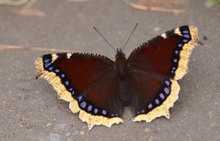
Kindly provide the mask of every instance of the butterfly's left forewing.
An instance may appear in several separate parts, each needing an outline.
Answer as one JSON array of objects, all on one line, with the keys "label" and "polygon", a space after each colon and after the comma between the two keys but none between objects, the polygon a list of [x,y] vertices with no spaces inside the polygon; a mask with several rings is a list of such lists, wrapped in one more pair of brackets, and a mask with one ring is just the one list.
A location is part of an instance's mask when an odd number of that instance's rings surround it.
[{"label": "butterfly's left forewing", "polygon": [[193,26],[183,26],[162,34],[153,39],[146,43],[143,43],[142,45],[132,52],[128,59],[129,64],[133,78],[134,83],[137,90],[135,95],[131,102],[131,105],[134,110],[135,117],[134,121],[150,121],[157,117],[164,116],[169,117],[169,108],[173,106],[174,102],[178,99],[179,86],[176,80],[180,79],[186,74],[190,55],[193,49],[196,45],[198,41],[198,35],[197,28]]},{"label": "butterfly's left forewing", "polygon": [[121,115],[122,107],[118,97],[114,92],[114,79],[113,66],[114,62],[107,58],[106,57],[88,54],[72,53],[61,53],[59,54],[48,54],[43,56],[36,59],[35,64],[38,76],[39,76],[47,80],[53,87],[57,92],[59,97],[64,100],[70,102],[69,106],[71,110],[75,113],[79,112],[79,118],[83,121],[87,122],[90,129],[95,125],[104,125],[109,127],[113,124],[122,122],[122,120],[119,116]]}]

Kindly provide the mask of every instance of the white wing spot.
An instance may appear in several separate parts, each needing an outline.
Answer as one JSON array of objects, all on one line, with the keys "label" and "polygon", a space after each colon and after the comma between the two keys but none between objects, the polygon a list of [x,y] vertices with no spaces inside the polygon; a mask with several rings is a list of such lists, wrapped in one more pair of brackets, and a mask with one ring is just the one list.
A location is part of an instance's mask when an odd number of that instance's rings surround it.
[{"label": "white wing spot", "polygon": [[166,33],[162,33],[161,35],[164,39],[168,37],[167,36]]},{"label": "white wing spot", "polygon": [[72,55],[73,54],[69,52],[66,54],[68,60]]},{"label": "white wing spot", "polygon": [[56,54],[52,54],[52,64],[58,57],[58,55]]},{"label": "white wing spot", "polygon": [[181,35],[180,30],[179,28],[176,28],[174,32],[175,33],[179,35]]}]

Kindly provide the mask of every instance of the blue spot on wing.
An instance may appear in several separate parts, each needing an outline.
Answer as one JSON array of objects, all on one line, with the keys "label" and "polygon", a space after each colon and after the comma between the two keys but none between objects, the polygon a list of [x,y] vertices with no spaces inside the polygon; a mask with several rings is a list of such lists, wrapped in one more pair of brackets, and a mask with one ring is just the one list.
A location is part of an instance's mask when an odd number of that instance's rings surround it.
[{"label": "blue spot on wing", "polygon": [[188,38],[190,38],[190,35],[188,34],[183,34],[183,37]]},{"label": "blue spot on wing", "polygon": [[165,98],[164,94],[163,93],[159,93],[161,94],[159,95],[162,100],[166,99]]},{"label": "blue spot on wing", "polygon": [[47,68],[52,64],[50,63],[45,63],[44,66],[46,68]]},{"label": "blue spot on wing", "polygon": [[61,71],[59,69],[55,69],[55,72],[58,73]]},{"label": "blue spot on wing", "polygon": [[108,114],[107,113],[106,110],[103,110],[102,113],[104,115]]},{"label": "blue spot on wing", "polygon": [[88,111],[91,111],[92,110],[92,106],[90,104],[87,108]]},{"label": "blue spot on wing", "polygon": [[69,85],[69,81],[65,81],[65,85],[68,86]]},{"label": "blue spot on wing", "polygon": [[44,59],[44,63],[49,63],[50,61],[50,59]]},{"label": "blue spot on wing", "polygon": [[186,43],[189,41],[187,39],[183,39],[183,42]]},{"label": "blue spot on wing", "polygon": [[87,104],[84,100],[80,105],[80,107],[84,109],[86,106]]},{"label": "blue spot on wing", "polygon": [[188,30],[183,30],[182,32],[186,34],[190,33],[189,32]]},{"label": "blue spot on wing", "polygon": [[53,70],[54,67],[50,66],[48,69],[49,71]]},{"label": "blue spot on wing", "polygon": [[94,110],[95,115],[96,114],[98,113],[98,109],[96,107]]},{"label": "blue spot on wing", "polygon": [[82,99],[82,96],[80,95],[78,98],[79,103]]},{"label": "blue spot on wing", "polygon": [[61,78],[64,78],[65,76],[65,74],[63,72],[61,75]]},{"label": "blue spot on wing", "polygon": [[148,105],[148,109],[151,109],[153,106],[150,102]]},{"label": "blue spot on wing", "polygon": [[168,95],[170,92],[169,88],[167,87],[165,87],[164,90],[164,92]]}]

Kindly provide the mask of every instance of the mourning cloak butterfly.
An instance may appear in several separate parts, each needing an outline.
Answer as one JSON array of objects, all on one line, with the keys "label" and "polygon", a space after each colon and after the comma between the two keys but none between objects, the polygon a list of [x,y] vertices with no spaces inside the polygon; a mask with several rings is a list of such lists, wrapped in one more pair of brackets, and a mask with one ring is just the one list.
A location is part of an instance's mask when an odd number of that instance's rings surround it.
[{"label": "mourning cloak butterfly", "polygon": [[90,54],[69,52],[68,53],[48,54],[42,56],[36,59],[35,63],[37,75],[47,80],[53,87],[57,91],[59,98],[69,102],[69,107],[73,113],[79,113],[79,117],[82,121],[87,123],[90,129],[95,125],[104,125],[110,128],[112,124],[120,123],[124,122],[121,118],[125,106],[129,105],[134,115],[134,121],[144,121],[149,122],[158,117],[164,116],[169,119],[169,108],[174,106],[174,102],[178,99],[178,95],[180,88],[176,80],[181,79],[186,73],[190,55],[193,49],[197,45],[198,39],[198,32],[196,27],[192,26],[181,26],[181,27],[168,31],[154,38],[147,42],[143,43],[135,49],[127,59],[121,49],[117,49],[117,52],[115,62],[103,56]]}]

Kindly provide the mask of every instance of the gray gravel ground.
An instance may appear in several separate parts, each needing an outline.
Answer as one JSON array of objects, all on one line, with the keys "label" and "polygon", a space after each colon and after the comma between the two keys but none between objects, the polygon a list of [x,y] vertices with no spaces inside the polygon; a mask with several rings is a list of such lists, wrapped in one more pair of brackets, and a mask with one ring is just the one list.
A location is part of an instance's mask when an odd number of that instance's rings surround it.
[{"label": "gray gravel ground", "polygon": [[[30,48],[37,47],[48,49],[52,48],[103,54],[113,60],[115,53],[90,26],[95,25],[115,47],[122,47],[124,43],[136,22],[139,22],[139,26],[135,32],[125,50],[126,55],[129,55],[134,48],[139,44],[163,32],[181,25],[188,24],[196,25],[199,29],[200,37],[204,44],[196,48],[191,57],[189,67],[189,72],[183,79],[179,81],[181,88],[179,99],[171,110],[171,119],[159,118],[150,123],[141,122],[137,123],[132,122],[132,116],[129,110],[126,110],[124,114],[124,123],[110,128],[99,126],[90,131],[87,130],[87,125],[78,118],[78,114],[72,114],[67,105],[69,104],[56,98],[56,93],[50,85],[43,79],[35,80],[35,74],[34,61],[37,57],[47,53],[53,53],[50,51],[39,51],[27,49],[20,50],[14,49],[0,50],[0,140],[5,141],[62,141],[95,140],[136,140],[159,141],[220,141],[220,48],[220,8],[219,6],[208,9],[204,5],[205,0],[191,0],[183,9],[187,10],[186,14],[178,15],[148,11],[141,11],[130,7],[122,1],[110,0],[92,0],[77,2],[71,2],[67,0],[39,0],[32,9],[38,10],[45,13],[45,17],[16,15],[11,11],[19,8],[4,6],[0,6],[0,45],[18,45]],[[203,40],[204,35],[208,40]]]}]

